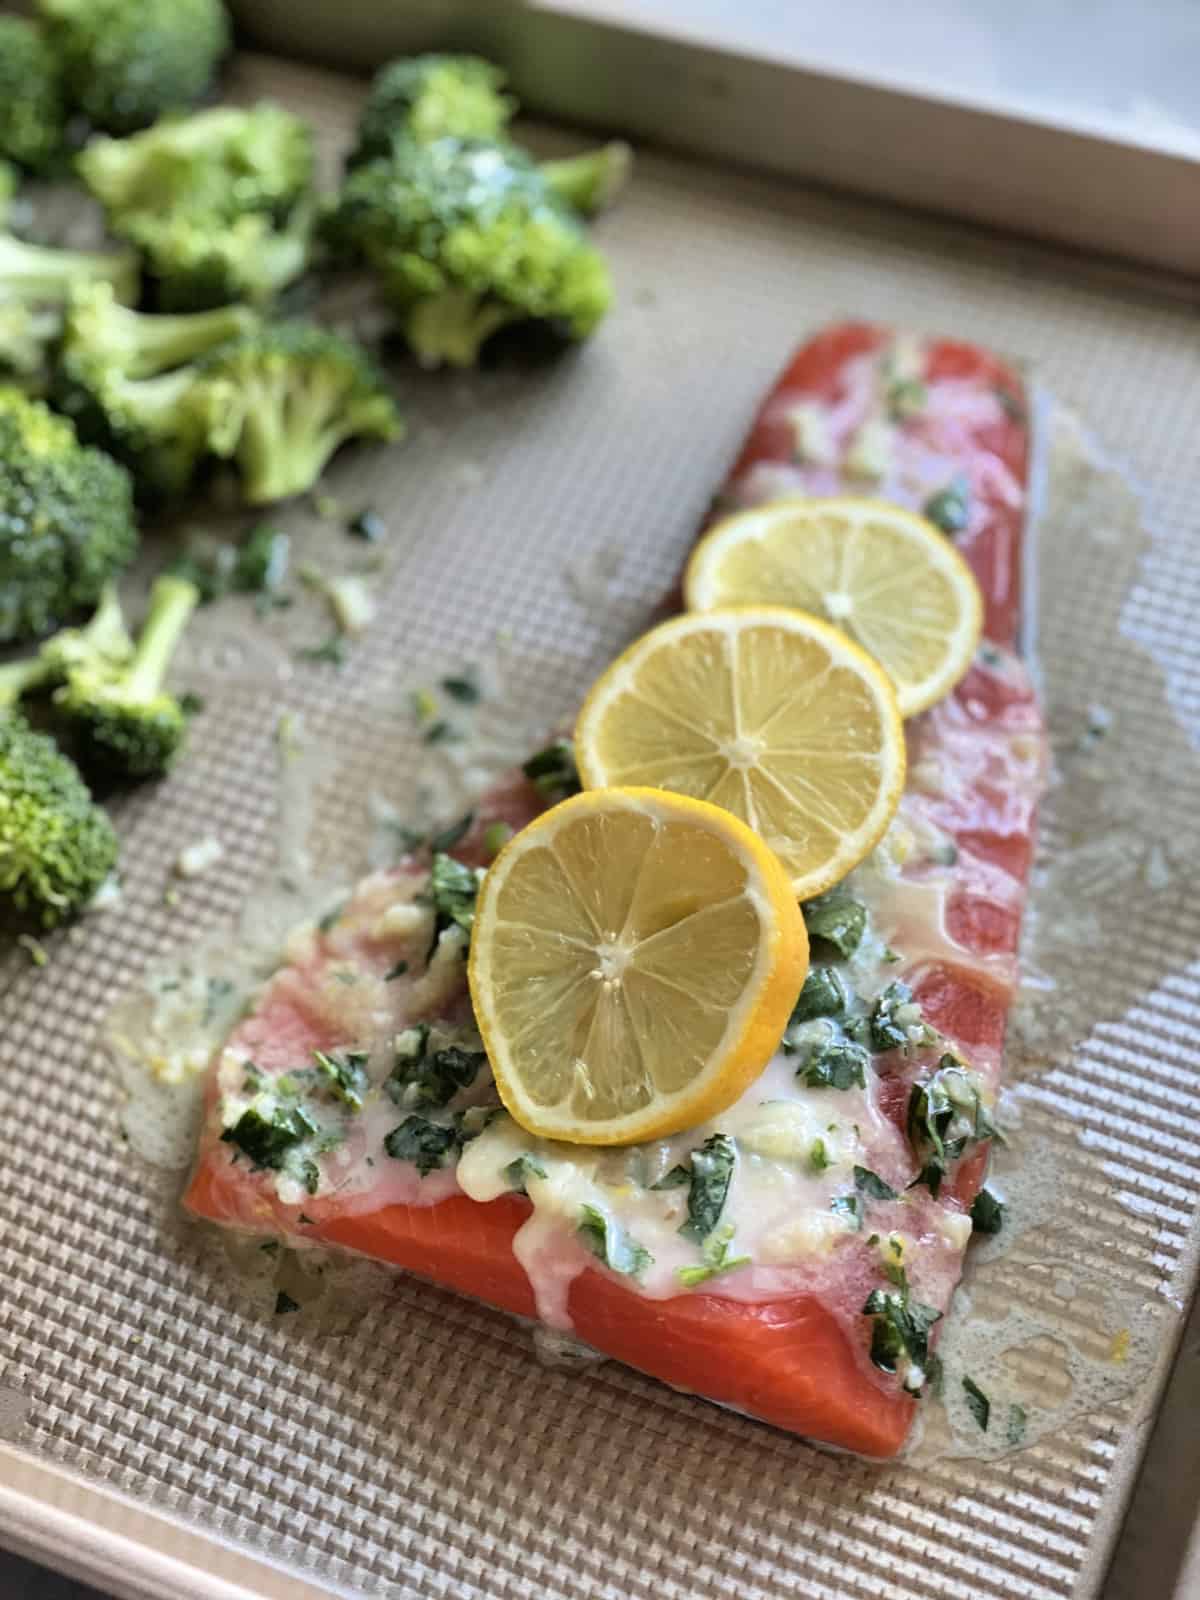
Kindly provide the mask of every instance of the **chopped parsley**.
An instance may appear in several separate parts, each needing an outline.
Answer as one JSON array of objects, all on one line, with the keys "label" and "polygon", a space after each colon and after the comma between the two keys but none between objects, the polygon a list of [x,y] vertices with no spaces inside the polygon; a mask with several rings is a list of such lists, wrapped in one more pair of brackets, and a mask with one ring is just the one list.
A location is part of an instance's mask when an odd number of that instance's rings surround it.
[{"label": "chopped parsley", "polygon": [[650,1186],[651,1190],[658,1191],[667,1190],[678,1187],[685,1187],[691,1184],[691,1172],[689,1166],[678,1164],[673,1167],[661,1178]]},{"label": "chopped parsley", "polygon": [[809,1152],[808,1163],[810,1170],[817,1174],[824,1172],[831,1164],[825,1141],[819,1138],[815,1140]]},{"label": "chopped parsley", "polygon": [[898,1192],[872,1171],[857,1165],[852,1169],[857,1192],[865,1198],[882,1202],[893,1201],[899,1198]]},{"label": "chopped parsley", "polygon": [[543,799],[552,805],[580,791],[580,781],[574,757],[573,746],[569,740],[558,740],[529,759],[522,767],[523,774],[531,781]]},{"label": "chopped parsley", "polygon": [[906,1282],[894,1290],[874,1289],[868,1296],[863,1308],[863,1314],[873,1319],[870,1359],[881,1370],[898,1376],[904,1388],[911,1394],[921,1393],[930,1377],[931,1359],[929,1348],[929,1332],[941,1318],[942,1312],[913,1300]]},{"label": "chopped parsley", "polygon": [[534,1157],[527,1154],[523,1154],[506,1165],[504,1175],[512,1191],[523,1194],[527,1193],[527,1184],[530,1177],[545,1180],[548,1175],[544,1166]]},{"label": "chopped parsley", "polygon": [[449,697],[462,705],[476,705],[481,698],[481,691],[477,677],[474,671],[468,668],[462,674],[449,676],[440,680],[440,686]]},{"label": "chopped parsley", "polygon": [[320,1127],[302,1106],[282,1100],[272,1101],[268,1094],[259,1096],[268,1103],[260,1105],[257,1101],[247,1106],[233,1125],[224,1129],[220,1140],[232,1144],[248,1158],[256,1169],[282,1170],[286,1159],[296,1147],[317,1135]]},{"label": "chopped parsley", "polygon": [[832,966],[812,966],[809,970],[791,1016],[789,1026],[824,1017],[843,1017],[853,1001],[852,992],[838,969]]},{"label": "chopped parsley", "polygon": [[344,900],[339,902],[322,915],[318,920],[317,927],[321,933],[328,933],[340,919],[348,902]]},{"label": "chopped parsley", "polygon": [[862,1047],[848,1040],[833,1038],[813,1045],[796,1074],[808,1087],[844,1090],[865,1086],[868,1054]]},{"label": "chopped parsley", "polygon": [[[418,1049],[398,1048],[395,1065],[386,1085],[388,1095],[397,1104],[407,1109],[446,1108],[460,1091],[473,1083],[487,1059],[484,1051],[468,1051],[452,1044],[432,1052],[428,1051],[428,1031],[426,1027]],[[399,1037],[398,1046],[419,1030],[411,1028]]]},{"label": "chopped parsley", "polygon": [[422,1177],[449,1164],[462,1147],[458,1129],[452,1124],[436,1123],[417,1115],[411,1115],[384,1137],[384,1148],[389,1157],[413,1163]]},{"label": "chopped parsley", "polygon": [[949,538],[953,538],[965,530],[968,524],[970,511],[970,492],[966,479],[960,476],[928,498],[922,508],[924,516]]},{"label": "chopped parsley", "polygon": [[1026,1433],[1027,1415],[1024,1407],[1016,1403],[1011,1403],[1008,1410],[1006,1433],[1006,1442],[1011,1446],[1017,1446],[1024,1442]]},{"label": "chopped parsley", "polygon": [[622,1275],[638,1278],[653,1261],[652,1255],[608,1215],[595,1206],[585,1204],[582,1208],[582,1219],[578,1226],[578,1235],[593,1255],[612,1270]]},{"label": "chopped parsley", "polygon": [[369,1083],[366,1067],[368,1056],[365,1051],[347,1050],[340,1056],[317,1050],[313,1052],[318,1074],[334,1098],[340,1100],[353,1114],[361,1111]]},{"label": "chopped parsley", "polygon": [[298,1312],[302,1307],[285,1291],[279,1290],[275,1302],[274,1314],[278,1316]]},{"label": "chopped parsley", "polygon": [[964,1375],[962,1379],[962,1387],[968,1409],[981,1431],[987,1432],[989,1424],[991,1407],[987,1396],[971,1377]]},{"label": "chopped parsley", "polygon": [[495,857],[514,835],[514,830],[510,824],[504,821],[494,821],[485,828],[483,835],[483,847],[489,857]]},{"label": "chopped parsley", "polygon": [[903,421],[916,417],[924,408],[928,398],[926,386],[921,380],[913,378],[897,379],[888,385],[886,397],[887,408],[892,421]]},{"label": "chopped parsley", "polygon": [[423,732],[422,736],[425,743],[431,745],[446,743],[459,742],[463,736],[450,723],[443,719],[438,719],[429,725]]},{"label": "chopped parsley", "polygon": [[978,1079],[951,1054],[941,1056],[938,1069],[929,1080],[914,1085],[910,1094],[907,1117],[908,1138],[921,1167],[912,1187],[925,1184],[935,1199],[951,1166],[973,1145],[988,1139],[1002,1137],[983,1102]]},{"label": "chopped parsley", "polygon": [[744,1256],[730,1257],[729,1252],[734,1233],[734,1224],[728,1222],[714,1230],[702,1245],[703,1266],[677,1268],[676,1276],[685,1287],[694,1287],[715,1277],[749,1264],[752,1257]]},{"label": "chopped parsley", "polygon": [[911,987],[897,980],[889,983],[874,1001],[869,1018],[869,1033],[872,1049],[880,1054],[907,1046],[910,1041],[907,1029],[923,1021],[920,1006],[914,1001]]},{"label": "chopped parsley", "polygon": [[406,974],[409,969],[409,963],[405,960],[400,960],[393,965],[384,975],[384,981],[389,982],[393,981]]},{"label": "chopped parsley", "polygon": [[482,875],[475,869],[464,865],[444,853],[436,853],[433,858],[426,898],[434,907],[436,914],[434,947],[443,930],[452,925],[457,925],[469,934],[473,923],[476,899]]},{"label": "chopped parsley", "polygon": [[835,889],[804,904],[801,908],[810,939],[828,944],[844,959],[852,956],[860,945],[866,928],[867,912],[864,904],[845,893]]},{"label": "chopped parsley", "polygon": [[982,1236],[990,1236],[998,1234],[1004,1225],[1006,1206],[1004,1202],[989,1189],[985,1187],[979,1191],[970,1209],[970,1213],[974,1232]]},{"label": "chopped parsley", "polygon": [[736,1145],[729,1136],[717,1133],[711,1136],[690,1156],[690,1181],[687,1219],[679,1229],[680,1234],[697,1243],[703,1243],[717,1227],[728,1195],[736,1163]]}]

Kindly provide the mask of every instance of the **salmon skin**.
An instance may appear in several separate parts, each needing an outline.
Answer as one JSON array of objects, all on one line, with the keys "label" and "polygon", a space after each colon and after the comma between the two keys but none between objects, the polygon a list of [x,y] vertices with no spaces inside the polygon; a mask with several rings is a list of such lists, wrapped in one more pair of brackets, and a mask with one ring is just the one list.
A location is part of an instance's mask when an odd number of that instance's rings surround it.
[{"label": "salmon skin", "polygon": [[[841,893],[805,910],[815,954],[843,1009],[796,1019],[763,1080],[724,1119],[665,1145],[600,1155],[538,1145],[535,1156],[558,1172],[556,1211],[523,1191],[521,1132],[502,1114],[474,1031],[464,973],[471,891],[491,823],[520,826],[558,797],[560,749],[497,782],[449,853],[420,852],[363,880],[337,914],[293,931],[282,964],[218,1054],[207,1079],[205,1122],[183,1203],[192,1215],[249,1232],[344,1248],[400,1267],[517,1315],[539,1319],[656,1378],[802,1435],[878,1458],[894,1455],[907,1437],[971,1231],[970,1210],[985,1173],[1043,761],[1042,726],[1028,678],[1013,654],[1028,454],[1023,384],[989,353],[849,323],[826,330],[798,351],[765,401],[719,499],[728,508],[786,494],[875,493],[935,515],[971,563],[986,598],[986,642],[955,693],[908,725],[910,782],[889,838]],[[700,1138],[722,1136],[735,1157],[727,1204],[744,1254],[737,1270],[670,1271],[687,1191],[672,1182]],[[639,1282],[564,1217],[562,1195],[600,1195],[615,1217],[652,1231],[662,1266]],[[869,1059],[863,1084],[822,1082],[823,1061]]]}]

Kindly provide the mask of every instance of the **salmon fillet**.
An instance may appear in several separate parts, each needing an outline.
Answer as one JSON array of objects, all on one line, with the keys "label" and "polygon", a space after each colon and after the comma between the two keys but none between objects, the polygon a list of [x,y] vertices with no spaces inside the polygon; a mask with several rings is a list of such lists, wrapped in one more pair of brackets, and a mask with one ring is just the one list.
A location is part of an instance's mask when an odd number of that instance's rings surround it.
[{"label": "salmon fillet", "polygon": [[[556,748],[485,794],[463,836],[436,854],[428,846],[362,881],[337,914],[294,930],[281,964],[211,1064],[204,1123],[183,1204],[193,1215],[249,1232],[346,1248],[573,1334],[598,1350],[673,1385],[812,1438],[881,1458],[901,1448],[936,1361],[937,1322],[948,1309],[971,1230],[970,1211],[985,1174],[1043,764],[1041,720],[1027,675],[1013,653],[1028,465],[1025,394],[1015,373],[973,346],[846,323],[804,344],[770,392],[718,500],[725,509],[787,494],[872,493],[924,511],[957,541],[985,593],[985,643],[956,693],[908,725],[910,781],[889,838],[844,887],[806,908],[815,966],[778,1056],[743,1101],[711,1125],[653,1147],[591,1154],[530,1140],[501,1112],[472,1022],[465,967],[474,868],[486,865],[485,834],[498,820],[518,828],[561,795],[566,753]],[[702,1183],[713,1182],[712,1152],[721,1154],[726,1246],[736,1230],[737,1258],[703,1255],[681,1268],[680,1222]],[[623,1239],[654,1242],[636,1273]],[[577,1221],[584,1203],[607,1219],[599,1235]]]}]

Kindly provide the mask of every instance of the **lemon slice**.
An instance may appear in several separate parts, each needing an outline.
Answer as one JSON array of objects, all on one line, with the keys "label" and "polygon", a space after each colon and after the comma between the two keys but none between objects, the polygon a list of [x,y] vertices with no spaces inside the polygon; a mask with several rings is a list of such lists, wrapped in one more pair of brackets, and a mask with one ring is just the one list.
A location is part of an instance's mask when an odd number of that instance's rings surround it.
[{"label": "lemon slice", "polygon": [[475,1014],[504,1104],[520,1124],[543,1137],[595,1145],[651,1140],[696,1125],[730,1106],[763,1069],[778,1045],[807,970],[808,948],[804,924],[782,865],[747,826],[716,806],[650,789],[614,789],[581,794],[548,810],[506,845],[483,879],[473,923],[469,976]]},{"label": "lemon slice", "polygon": [[688,608],[698,612],[731,605],[768,603],[792,606],[824,618],[846,632],[883,666],[895,684],[902,716],[912,716],[944,696],[965,675],[979,642],[983,608],[978,586],[966,562],[932,522],[884,501],[846,497],[779,501],[721,520],[701,541],[691,557],[684,582]]},{"label": "lemon slice", "polygon": [[576,759],[585,788],[646,784],[694,796],[727,808],[749,824],[782,860],[801,901],[820,893],[844,877],[878,842],[896,811],[905,778],[904,732],[893,688],[882,669],[840,631],[800,611],[764,606],[685,614],[654,628],[620,656],[590,691],[575,728]]}]

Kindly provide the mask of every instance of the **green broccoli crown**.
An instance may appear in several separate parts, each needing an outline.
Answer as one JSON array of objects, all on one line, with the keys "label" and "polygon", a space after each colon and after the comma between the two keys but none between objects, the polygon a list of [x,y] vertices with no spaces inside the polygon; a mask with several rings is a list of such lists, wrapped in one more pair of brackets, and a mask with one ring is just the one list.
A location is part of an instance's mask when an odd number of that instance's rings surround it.
[{"label": "green broccoli crown", "polygon": [[245,499],[256,505],[297,495],[310,489],[340,445],[353,437],[397,438],[403,426],[380,373],[357,344],[312,323],[294,321],[275,324],[218,348],[197,364],[204,380],[224,384],[223,418],[211,442],[216,454],[235,459],[243,478]]},{"label": "green broccoli crown", "polygon": [[35,172],[47,170],[64,148],[66,115],[57,60],[42,30],[36,24],[21,18],[5,16],[0,17],[0,154]]},{"label": "green broccoli crown", "polygon": [[162,776],[175,760],[186,738],[189,715],[182,702],[163,687],[163,679],[181,635],[200,597],[194,584],[174,576],[162,576],[152,588],[148,617],[129,663],[118,671],[95,659],[68,671],[66,681],[54,696],[55,711],[68,723],[85,767],[109,782],[121,783]]},{"label": "green broccoli crown", "polygon": [[228,223],[215,213],[186,209],[163,216],[141,213],[121,230],[144,254],[149,272],[156,279],[159,305],[170,311],[203,310],[242,300],[262,307],[304,271],[310,252],[311,217],[306,209],[300,207],[286,227],[276,229],[269,218],[261,214],[246,215]]},{"label": "green broccoli crown", "polygon": [[429,54],[388,63],[374,78],[359,122],[357,144],[347,163],[350,167],[389,153],[395,139],[414,139],[425,143],[445,137],[487,140],[499,139],[517,108],[515,100],[502,92],[507,75],[494,64],[473,55]]},{"label": "green broccoli crown", "polygon": [[61,63],[70,102],[84,113],[94,127],[113,133],[128,133],[147,126],[165,113],[186,108],[202,98],[229,43],[229,25],[221,0],[38,0],[53,51]]},{"label": "green broccoli crown", "polygon": [[109,213],[119,232],[128,216],[180,208],[226,220],[263,212],[280,221],[311,187],[314,159],[311,129],[303,120],[269,101],[248,108],[221,106],[179,119],[168,118],[129,138],[95,138],[80,155],[76,164],[84,182]]},{"label": "green broccoli crown", "polygon": [[133,517],[131,480],[126,470],[98,450],[81,446],[72,424],[14,388],[0,388],[0,605],[0,643],[47,633],[77,610],[95,604],[106,582],[126,567],[136,553],[138,537]]},{"label": "green broccoli crown", "polygon": [[51,928],[86,906],[115,865],[119,845],[109,819],[95,803],[75,766],[46,735],[32,731],[18,716],[0,714],[0,894],[19,915],[32,917]]},{"label": "green broccoli crown", "polygon": [[429,145],[397,144],[389,157],[373,161],[351,173],[327,226],[332,244],[347,253],[365,258],[380,274],[386,291],[399,309],[407,338],[423,364],[472,365],[485,339],[506,323],[528,320],[546,322],[575,340],[593,331],[611,304],[611,282],[604,259],[589,244],[576,218],[555,196],[532,161],[518,151],[502,146],[444,140]]}]

